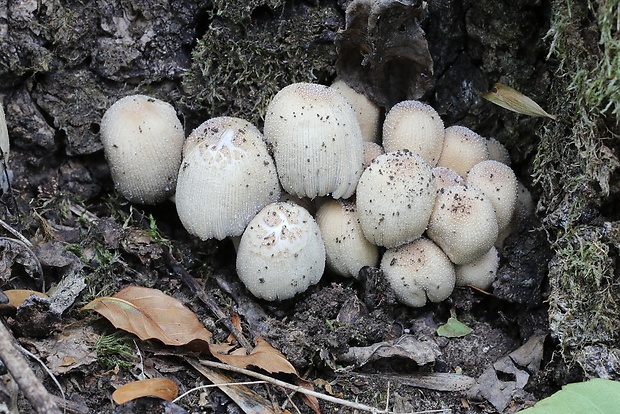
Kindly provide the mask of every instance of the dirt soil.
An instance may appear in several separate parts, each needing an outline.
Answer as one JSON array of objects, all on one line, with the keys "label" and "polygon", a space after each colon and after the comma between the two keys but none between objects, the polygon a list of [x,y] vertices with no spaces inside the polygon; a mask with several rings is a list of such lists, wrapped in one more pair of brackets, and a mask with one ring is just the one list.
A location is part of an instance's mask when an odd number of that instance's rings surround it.
[{"label": "dirt soil", "polygon": [[[12,31],[3,41],[2,91],[11,141],[12,187],[2,195],[1,239],[6,241],[0,257],[0,289],[26,289],[51,293],[61,285],[63,303],[31,298],[17,309],[3,309],[5,321],[22,347],[38,357],[58,380],[65,399],[42,365],[29,358],[30,364],[59,405],[71,413],[242,413],[222,387],[197,390],[175,403],[145,398],[120,406],[111,401],[111,393],[120,385],[144,377],[166,377],[177,383],[181,393],[210,381],[187,363],[185,352],[124,333],[93,312],[80,312],[81,307],[97,297],[112,295],[128,285],[157,288],[186,304],[220,342],[231,333],[222,319],[212,311],[214,302],[227,318],[239,314],[244,335],[252,342],[261,334],[321,393],[352,402],[399,412],[436,411],[472,413],[515,412],[554,392],[565,383],[583,378],[579,369],[566,367],[554,339],[548,335],[547,268],[552,253],[537,216],[529,216],[505,242],[499,271],[491,293],[459,287],[448,300],[416,309],[398,304],[378,269],[363,268],[359,280],[345,279],[327,272],[319,283],[294,299],[273,303],[253,299],[235,276],[235,250],[231,241],[200,241],[184,231],[171,201],[155,206],[132,205],[115,192],[98,136],[100,117],[112,101],[131,92],[153,93],[175,104],[188,132],[209,116],[221,115],[207,101],[192,106],[185,82],[200,78],[195,52],[201,39],[219,24],[232,24],[234,14],[218,2],[179,2],[175,7],[156,2],[97,2],[99,8],[58,1],[42,1],[2,10]],[[476,96],[499,78],[512,81],[542,103],[553,65],[543,59],[549,3],[524,0],[497,13],[495,2],[430,1],[428,13],[419,21],[427,40],[433,67],[426,89],[409,91],[436,106],[446,124],[462,124],[506,143],[520,179],[538,196],[528,176],[537,139],[534,132],[542,121],[507,114]],[[249,28],[280,21],[288,12],[304,16],[321,10],[323,26],[314,47],[323,47],[333,66],[320,68],[319,82],[336,77],[334,38],[344,26],[346,2],[264,2],[250,2],[252,12],[236,16]],[[275,386],[251,384],[250,388],[288,412],[312,412],[299,395]],[[37,412],[4,373],[5,385],[0,385],[0,403],[24,413]],[[436,330],[453,316],[472,329],[471,333],[455,337],[440,336]],[[387,105],[400,98],[389,86],[371,92]],[[320,401],[322,412],[357,412],[336,402]],[[357,82],[378,82],[379,75],[365,73]],[[223,98],[217,106],[244,109]],[[213,301],[209,306],[197,293],[196,285]],[[244,375],[226,372],[235,381],[248,381]],[[84,12],[88,18],[58,22]],[[340,74],[354,71],[340,61]],[[425,63],[418,59],[417,82]],[[252,93],[260,93],[260,86],[253,84]],[[385,6],[388,2],[359,2]]]}]

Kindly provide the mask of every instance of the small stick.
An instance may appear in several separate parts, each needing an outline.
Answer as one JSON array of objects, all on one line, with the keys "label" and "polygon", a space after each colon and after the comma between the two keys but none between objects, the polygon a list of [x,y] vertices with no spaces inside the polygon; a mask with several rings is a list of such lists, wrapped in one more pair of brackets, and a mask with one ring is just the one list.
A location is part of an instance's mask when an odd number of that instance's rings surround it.
[{"label": "small stick", "polygon": [[12,335],[3,322],[0,322],[0,358],[3,362],[25,396],[37,413],[42,414],[61,414],[62,412],[48,392],[34,373],[22,355],[14,345]]},{"label": "small stick", "polygon": [[[190,358],[185,358],[188,363],[196,368],[195,364],[201,364],[210,367],[235,372],[267,382],[271,384],[285,388],[308,395],[339,405],[376,414],[390,414],[391,412],[363,404],[350,401],[327,395],[276,379],[256,372],[222,363],[212,361],[204,360],[197,361]],[[415,412],[414,414],[437,413],[442,413],[451,412],[451,410],[441,409],[429,410]]]}]

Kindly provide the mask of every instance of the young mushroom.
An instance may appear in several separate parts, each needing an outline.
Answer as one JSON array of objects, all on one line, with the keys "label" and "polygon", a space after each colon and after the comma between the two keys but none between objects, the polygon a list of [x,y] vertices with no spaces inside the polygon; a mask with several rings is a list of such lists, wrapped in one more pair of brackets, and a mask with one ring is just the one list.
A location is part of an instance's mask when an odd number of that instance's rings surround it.
[{"label": "young mushroom", "polygon": [[214,238],[221,240],[227,237],[239,236],[256,213],[268,204],[277,201],[280,196],[280,189],[274,163],[258,129],[243,119],[231,117],[218,117],[206,121],[193,131],[187,139],[183,151],[183,160],[179,171],[176,192],[176,205],[179,218],[188,232],[204,240]]},{"label": "young mushroom", "polygon": [[270,301],[289,299],[318,282],[323,274],[326,259],[325,250],[318,225],[309,213],[298,205],[287,202],[278,202],[267,205],[251,220],[241,238],[238,249],[236,263],[237,273],[241,281],[254,296]]},{"label": "young mushroom", "polygon": [[456,185],[443,188],[438,192],[427,230],[427,234],[447,255],[454,264],[462,264],[474,262],[491,249],[498,235],[498,227],[496,215],[492,204],[482,193],[479,189],[472,187]]},{"label": "young mushroom", "polygon": [[454,288],[456,279],[454,266],[443,251],[434,243],[424,236],[412,242],[386,251],[383,256],[380,267],[399,301],[404,304],[414,307],[421,307],[425,305],[428,299],[432,302],[440,302],[449,297]]},{"label": "young mushroom", "polygon": [[385,152],[389,152],[406,149],[418,155],[433,167],[438,163],[444,143],[444,124],[436,110],[429,105],[416,100],[408,100],[400,102],[393,106],[387,114],[383,124],[383,145]]},{"label": "young mushroom", "polygon": [[358,185],[356,200],[361,226],[365,236],[371,243],[389,248],[409,242],[421,236],[425,229],[432,211],[435,197],[435,186],[433,182],[431,167],[419,156],[405,150],[387,153],[376,157],[364,171]]},{"label": "young mushroom", "polygon": [[296,196],[314,198],[318,196],[330,195],[334,198],[348,198],[354,193],[362,171],[363,155],[363,145],[362,136],[356,113],[346,98],[334,89],[323,85],[304,83],[296,83],[287,86],[278,92],[269,104],[265,118],[264,133],[265,139],[272,145],[279,178],[285,191]]},{"label": "young mushroom", "polygon": [[381,110],[379,106],[373,102],[363,94],[356,91],[339,78],[329,86],[335,89],[345,97],[349,101],[356,113],[364,142],[376,142],[380,131],[380,124],[379,119],[381,114]]},{"label": "young mushroom", "polygon": [[470,263],[456,266],[456,286],[471,286],[483,290],[488,290],[491,286],[495,278],[499,264],[499,255],[496,248],[492,247],[490,250],[478,259]]},{"label": "young mushroom", "polygon": [[346,277],[358,278],[359,270],[365,266],[377,266],[379,259],[379,251],[377,246],[372,244],[364,237],[355,204],[349,201],[335,200],[327,200],[321,204],[316,216],[316,220],[319,227],[326,251],[327,266],[337,274]]},{"label": "young mushroom", "polygon": [[183,128],[172,105],[158,99],[143,95],[131,95],[120,99],[107,109],[101,121],[100,135],[106,158],[109,164],[111,176],[117,190],[129,201],[142,204],[156,204],[170,197],[175,190],[184,139]]},{"label": "young mushroom", "polygon": [[486,139],[468,128],[461,126],[452,126],[445,129],[444,142],[442,151],[437,165],[447,167],[453,170],[458,174],[465,178],[470,169],[479,162],[489,159],[487,144]]}]

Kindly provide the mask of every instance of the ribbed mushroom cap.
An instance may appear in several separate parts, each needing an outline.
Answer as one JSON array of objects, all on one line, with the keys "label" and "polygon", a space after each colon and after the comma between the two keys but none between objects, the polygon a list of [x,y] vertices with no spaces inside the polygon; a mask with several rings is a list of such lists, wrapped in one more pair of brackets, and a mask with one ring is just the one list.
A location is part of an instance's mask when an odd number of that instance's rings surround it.
[{"label": "ribbed mushroom cap", "polygon": [[335,89],[321,85],[306,83],[297,83],[287,86],[278,92],[269,104],[265,118],[264,134],[267,141],[272,144],[279,178],[285,191],[298,196],[312,198],[330,194],[334,198],[348,198],[353,194],[362,171],[363,155],[363,144],[361,132],[357,117],[350,103]]},{"label": "ribbed mushroom cap", "polygon": [[511,165],[511,161],[509,153],[506,147],[500,142],[494,138],[488,138],[486,142],[490,160],[495,160],[503,163],[507,165]]},{"label": "ribbed mushroom cap", "polygon": [[466,179],[466,185],[476,187],[491,201],[496,213],[498,225],[500,231],[508,227],[513,215],[515,208],[517,196],[517,181],[516,176],[511,168],[505,164],[498,161],[491,160],[487,160],[479,163],[472,167],[469,172]]},{"label": "ribbed mushroom cap", "polygon": [[442,152],[437,165],[450,168],[465,178],[470,168],[479,162],[485,160],[489,159],[486,139],[468,128],[461,126],[452,126],[445,129],[444,142]]},{"label": "ribbed mushroom cap", "polygon": [[319,226],[326,251],[327,266],[336,273],[342,276],[357,278],[360,269],[365,266],[371,266],[376,267],[379,261],[379,252],[378,247],[372,244],[364,237],[355,204],[349,201],[333,200],[326,200],[320,207],[316,215],[316,221]]},{"label": "ribbed mushroom cap", "polygon": [[447,167],[441,167],[439,166],[432,169],[436,190],[438,191],[442,188],[447,187],[453,185],[465,185],[465,181],[463,177],[462,177],[453,170]]},{"label": "ribbed mushroom cap", "polygon": [[374,159],[380,155],[384,154],[384,150],[379,144],[372,142],[364,142],[364,150],[363,167],[364,169],[369,166],[373,159]]},{"label": "ribbed mushroom cap", "polygon": [[482,193],[478,188],[456,185],[443,188],[438,192],[427,230],[428,237],[441,247],[453,263],[458,264],[470,263],[479,258],[493,246],[498,234],[497,218],[492,204]]},{"label": "ribbed mushroom cap", "polygon": [[183,128],[173,107],[169,104],[158,99],[142,95],[130,95],[119,100],[106,110],[101,122],[100,136],[110,168],[110,172],[116,188],[128,201],[144,204],[157,204],[174,194],[184,139]]},{"label": "ribbed mushroom cap", "polygon": [[379,136],[380,130],[380,124],[379,120],[381,113],[380,107],[369,99],[362,93],[357,92],[343,81],[339,79],[329,86],[335,89],[345,97],[349,101],[356,113],[364,142],[376,142]]},{"label": "ribbed mushroom cap", "polygon": [[454,266],[443,251],[429,239],[422,237],[410,243],[386,251],[383,256],[380,267],[399,301],[409,306],[416,307],[425,306],[427,299],[433,302],[439,302],[448,298],[454,289],[456,276]]},{"label": "ribbed mushroom cap", "polygon": [[280,189],[274,164],[259,130],[247,121],[232,117],[220,117],[207,120],[192,132],[185,143],[182,165],[179,171],[176,193],[176,205],[179,218],[188,232],[204,240],[212,238],[221,239],[231,236],[239,236],[256,213],[268,204],[277,201],[280,196]]},{"label": "ribbed mushroom cap", "polygon": [[387,114],[383,124],[383,135],[382,142],[385,152],[389,152],[406,149],[421,156],[424,160],[432,166],[436,166],[444,146],[444,124],[436,110],[429,105],[415,100],[409,100],[400,102],[393,106]]},{"label": "ribbed mushroom cap", "polygon": [[288,299],[306,290],[310,286],[319,282],[324,270],[326,256],[318,225],[307,211],[298,205],[286,202],[279,202],[268,205],[253,218],[242,235],[237,254],[236,265],[239,278],[254,296],[271,301]]},{"label": "ribbed mushroom cap", "polygon": [[427,225],[433,206],[435,195],[435,187],[430,166],[419,156],[408,151],[397,151],[380,155],[366,168],[359,181],[356,200],[360,223],[365,236],[371,243],[390,248],[412,241],[421,236]]},{"label": "ribbed mushroom cap", "polygon": [[486,290],[490,288],[495,278],[499,264],[499,255],[496,248],[492,247],[490,250],[478,259],[473,262],[456,266],[456,286],[471,286],[482,290]]}]

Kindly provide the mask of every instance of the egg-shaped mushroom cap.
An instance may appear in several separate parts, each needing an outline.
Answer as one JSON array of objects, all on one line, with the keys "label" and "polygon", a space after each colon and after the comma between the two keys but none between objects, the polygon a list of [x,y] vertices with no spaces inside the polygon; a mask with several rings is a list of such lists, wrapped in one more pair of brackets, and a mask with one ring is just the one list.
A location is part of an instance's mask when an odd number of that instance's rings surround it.
[{"label": "egg-shaped mushroom cap", "polygon": [[420,156],[432,166],[436,166],[443,148],[445,131],[443,122],[436,110],[429,105],[415,100],[406,100],[398,103],[391,108],[387,114],[383,124],[383,133],[382,142],[385,152],[391,152],[406,149]]},{"label": "egg-shaped mushroom cap", "polygon": [[426,305],[427,299],[433,302],[440,302],[449,297],[454,288],[456,279],[454,266],[444,252],[434,243],[424,236],[414,241],[386,251],[383,256],[380,267],[399,301],[404,304],[414,307],[420,307]]},{"label": "egg-shaped mushroom cap", "polygon": [[452,126],[445,129],[444,141],[442,152],[437,165],[450,168],[465,178],[470,168],[479,162],[485,160],[489,159],[487,144],[487,140],[475,132],[468,128],[463,126]]},{"label": "egg-shaped mushroom cap", "polygon": [[470,263],[482,256],[493,246],[498,234],[498,227],[496,215],[493,206],[480,190],[474,187],[456,185],[442,188],[437,195],[427,230],[428,237],[441,247],[453,263],[458,264]]},{"label": "egg-shaped mushroom cap", "polygon": [[499,264],[499,255],[496,248],[492,247],[490,250],[478,259],[470,263],[456,266],[456,286],[471,286],[482,290],[486,290],[490,288],[495,278]]},{"label": "egg-shaped mushroom cap", "polygon": [[131,95],[120,99],[107,109],[101,121],[100,136],[106,158],[109,164],[111,176],[117,190],[129,201],[142,204],[157,204],[174,194],[181,157],[184,138],[183,128],[173,107],[169,104],[158,99],[143,95]]},{"label": "egg-shaped mushroom cap", "polygon": [[447,187],[453,185],[465,185],[465,181],[463,177],[462,177],[453,170],[447,167],[436,166],[432,169],[436,190],[438,191],[442,188]]},{"label": "egg-shaped mushroom cap", "polygon": [[397,151],[381,155],[374,159],[365,170],[360,179],[357,190],[356,201],[361,226],[366,238],[373,244],[390,248],[412,241],[421,236],[427,225],[433,206],[435,191],[431,168],[421,157],[408,151]]},{"label": "egg-shaped mushroom cap", "polygon": [[239,278],[253,295],[259,298],[271,301],[288,299],[304,291],[310,286],[318,283],[324,271],[326,256],[318,225],[309,213],[301,206],[287,202],[278,202],[267,205],[250,222],[241,238],[237,254],[236,265]]},{"label": "egg-shaped mushroom cap", "polygon": [[351,201],[331,200],[325,200],[317,211],[316,218],[326,250],[327,266],[336,273],[345,277],[358,278],[359,270],[365,266],[376,267],[379,261],[379,250],[377,246],[372,244],[364,237],[355,204]]},{"label": "egg-shaped mushroom cap", "polygon": [[362,93],[357,92],[342,80],[338,79],[329,86],[335,89],[345,97],[349,101],[356,113],[364,142],[376,142],[378,138],[380,130],[380,124],[379,119],[381,114],[381,110],[379,106],[373,102]]},{"label": "egg-shaped mushroom cap", "polygon": [[308,197],[312,199],[318,196],[330,195],[334,198],[349,198],[354,192],[363,168],[363,142],[360,128],[356,114],[349,102],[335,89],[322,85],[306,83],[296,83],[287,86],[277,93],[268,106],[265,118],[264,133],[265,139],[272,145],[279,178],[284,190],[299,197]]},{"label": "egg-shaped mushroom cap", "polygon": [[227,237],[239,236],[253,217],[267,204],[277,201],[281,195],[274,162],[269,154],[261,133],[256,127],[243,119],[231,117],[218,117],[207,120],[192,132],[185,143],[182,163],[179,172],[176,193],[176,202],[177,212],[182,223],[188,232],[204,240],[214,238],[221,240]]},{"label": "egg-shaped mushroom cap", "polygon": [[489,155],[489,159],[501,162],[507,165],[511,164],[510,156],[507,148],[500,142],[494,138],[487,138],[487,147]]},{"label": "egg-shaped mushroom cap", "polygon": [[512,169],[507,165],[501,162],[493,160],[487,160],[474,165],[470,170],[466,179],[466,184],[480,189],[485,196],[490,200],[496,212],[499,229],[501,231],[508,227],[513,215],[515,209],[517,196],[517,179]]}]

